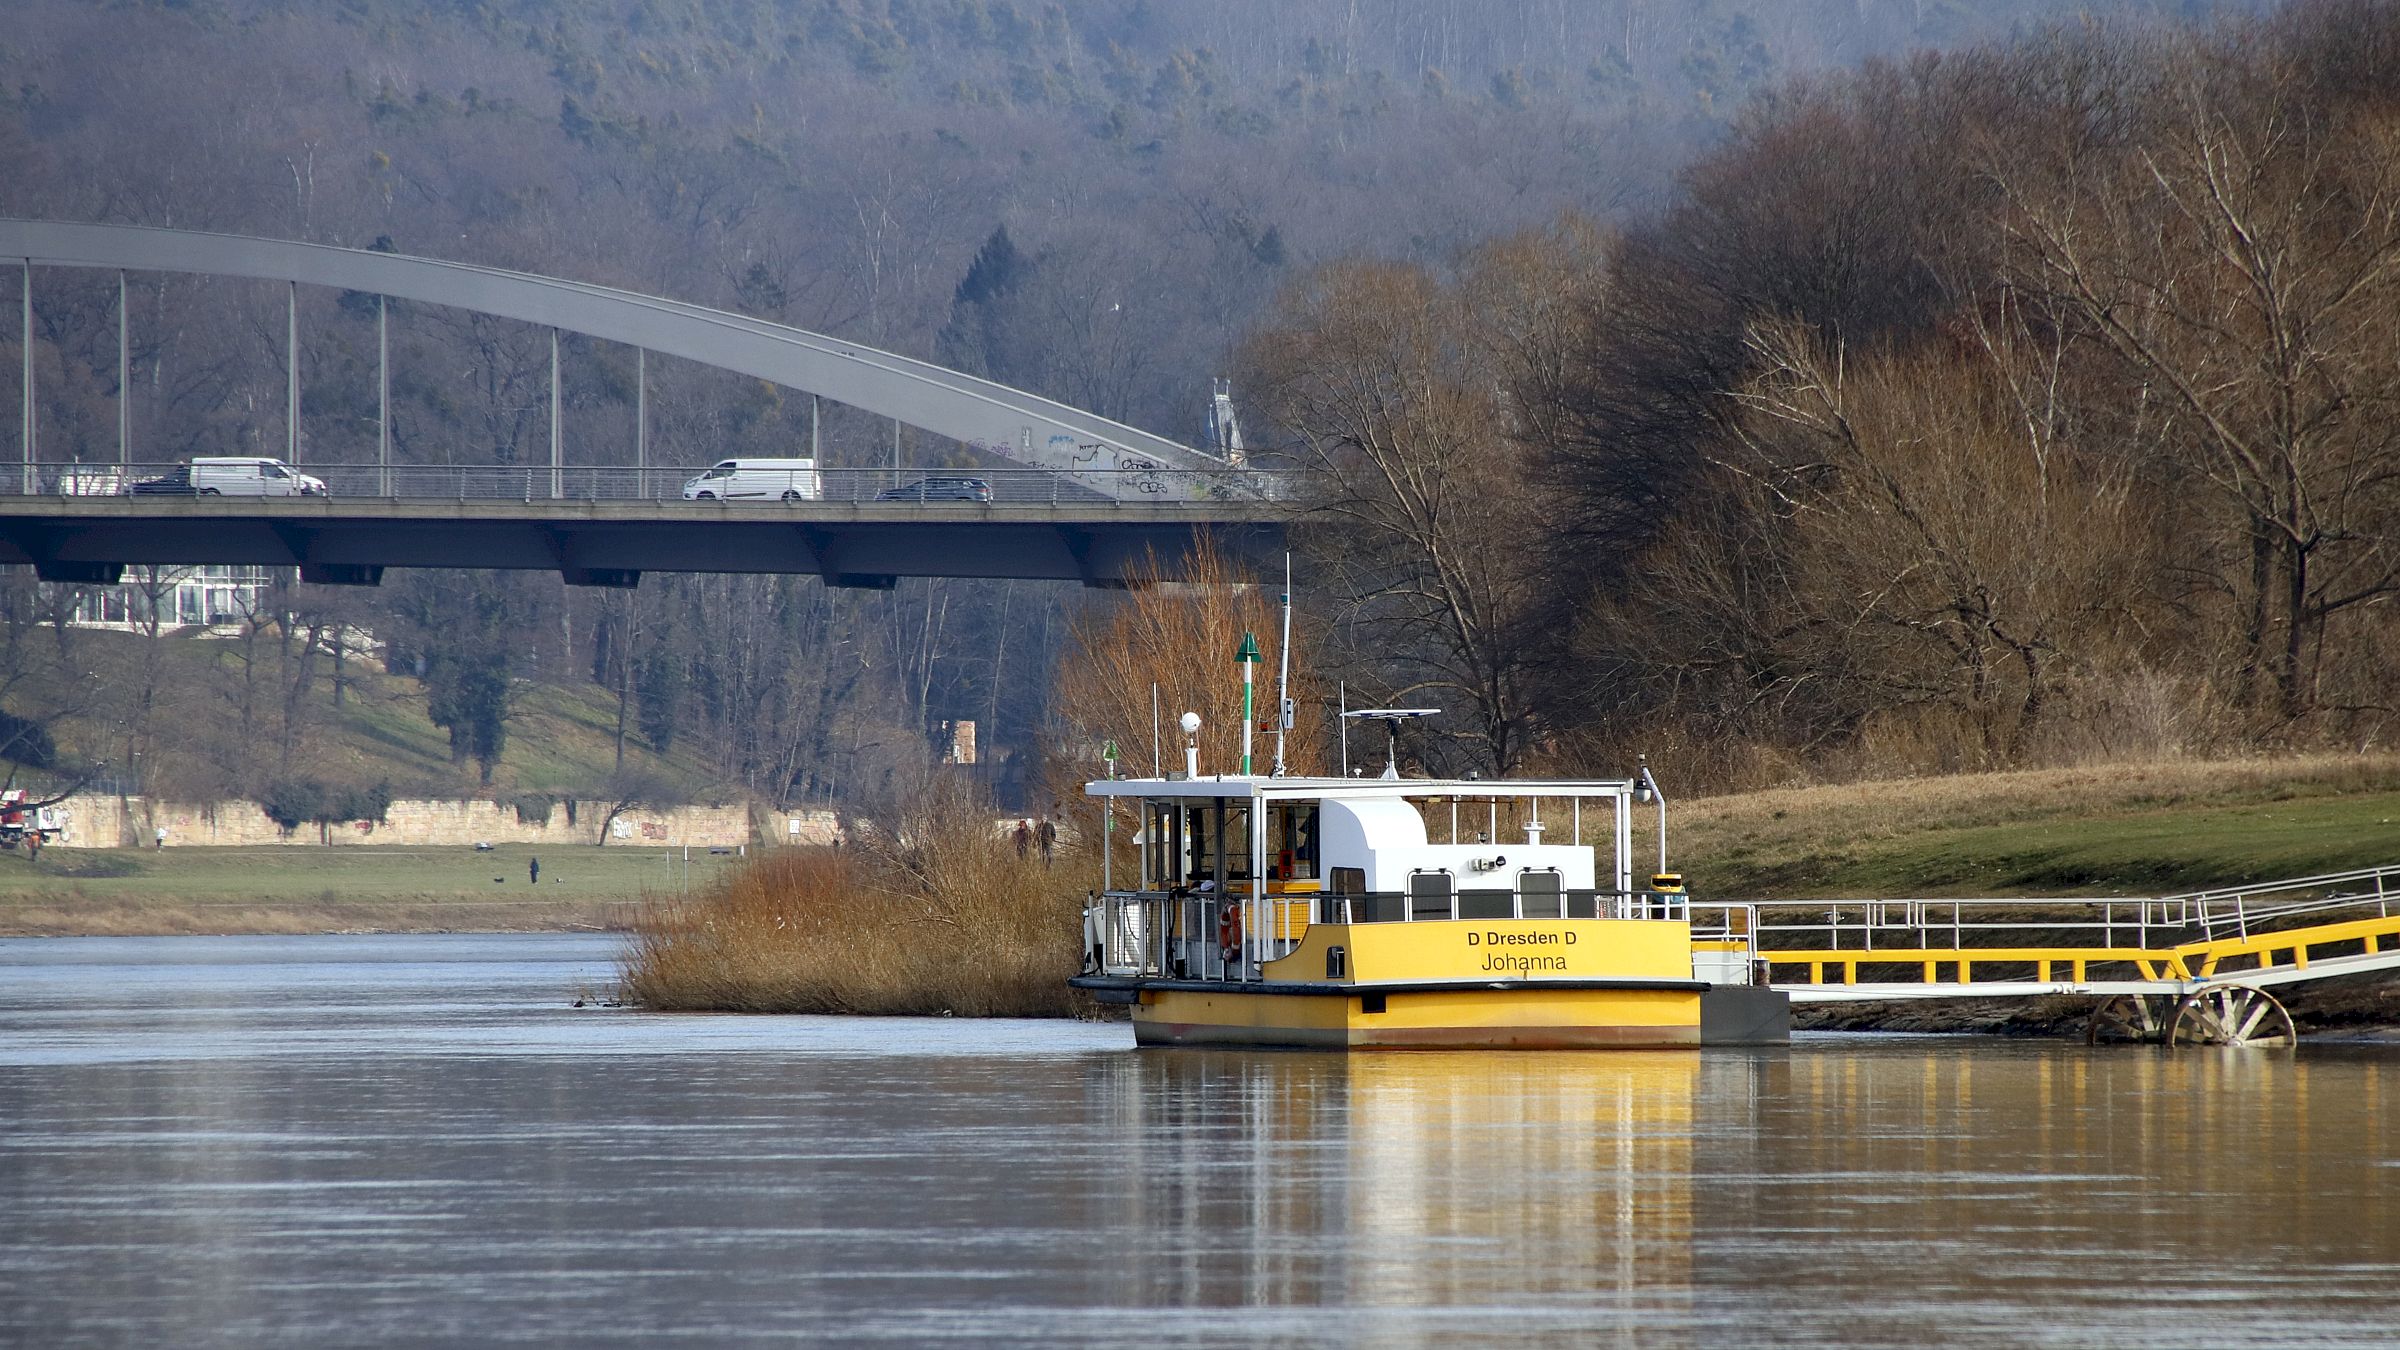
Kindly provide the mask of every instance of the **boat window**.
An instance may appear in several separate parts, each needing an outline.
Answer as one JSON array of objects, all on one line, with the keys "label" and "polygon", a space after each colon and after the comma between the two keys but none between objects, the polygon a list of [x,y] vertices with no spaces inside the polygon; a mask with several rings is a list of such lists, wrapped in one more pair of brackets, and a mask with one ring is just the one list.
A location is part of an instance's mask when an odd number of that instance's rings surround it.
[{"label": "boat window", "polygon": [[1467,889],[1459,892],[1457,899],[1457,917],[1464,919],[1506,919],[1514,917],[1516,896],[1510,891],[1491,889]]},{"label": "boat window", "polygon": [[1410,920],[1453,919],[1454,875],[1447,869],[1413,870],[1408,879]]},{"label": "boat window", "polygon": [[1274,803],[1269,809],[1267,836],[1267,855],[1270,880],[1313,880],[1319,876],[1317,850],[1319,806],[1317,802]]},{"label": "boat window", "polygon": [[1334,867],[1330,873],[1330,888],[1332,892],[1345,895],[1356,895],[1365,893],[1364,869],[1355,867]]},{"label": "boat window", "polygon": [[[1194,883],[1215,877],[1216,805],[1210,803],[1187,808],[1185,853],[1188,860],[1187,878]],[[1229,880],[1250,880],[1250,807],[1248,803],[1228,800],[1224,803],[1225,876]]]},{"label": "boat window", "polygon": [[1556,869],[1526,869],[1518,875],[1518,890],[1521,916],[1525,918],[1563,918],[1562,904],[1564,893],[1562,873]]},{"label": "boat window", "polygon": [[1148,888],[1163,890],[1179,884],[1183,879],[1178,869],[1180,850],[1177,826],[1182,816],[1178,807],[1171,803],[1151,801],[1146,803],[1143,837],[1145,881]]}]

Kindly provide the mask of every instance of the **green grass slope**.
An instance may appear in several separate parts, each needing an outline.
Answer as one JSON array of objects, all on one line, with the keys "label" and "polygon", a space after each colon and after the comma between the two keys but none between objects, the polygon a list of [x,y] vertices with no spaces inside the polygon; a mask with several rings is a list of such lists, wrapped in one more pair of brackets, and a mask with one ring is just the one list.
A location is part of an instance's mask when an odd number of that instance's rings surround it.
[{"label": "green grass slope", "polygon": [[2071,894],[2153,894],[2400,862],[2400,756],[2368,755],[2114,766],[1793,789],[1698,800],[1669,808],[1671,857],[1701,896],[1730,899]]}]

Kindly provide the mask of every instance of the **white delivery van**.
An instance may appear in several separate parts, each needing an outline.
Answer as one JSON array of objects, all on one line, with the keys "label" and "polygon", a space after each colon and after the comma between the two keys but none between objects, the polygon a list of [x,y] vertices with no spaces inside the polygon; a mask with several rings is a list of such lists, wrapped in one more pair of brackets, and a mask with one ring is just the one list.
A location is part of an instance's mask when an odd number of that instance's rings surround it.
[{"label": "white delivery van", "polygon": [[820,481],[814,458],[788,459],[729,459],[720,462],[685,484],[681,495],[687,500],[757,500],[790,502],[820,498]]},{"label": "white delivery van", "polygon": [[327,485],[320,479],[299,473],[277,459],[254,457],[200,457],[189,461],[190,490],[197,495],[274,496],[328,496]]}]

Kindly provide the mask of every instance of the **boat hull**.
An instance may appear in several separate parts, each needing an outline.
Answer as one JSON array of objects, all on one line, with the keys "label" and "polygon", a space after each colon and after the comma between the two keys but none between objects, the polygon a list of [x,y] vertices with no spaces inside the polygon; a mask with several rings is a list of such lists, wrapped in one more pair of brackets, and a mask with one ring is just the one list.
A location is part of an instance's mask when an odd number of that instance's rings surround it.
[{"label": "boat hull", "polygon": [[1770,1044],[1788,1040],[1788,998],[1778,992],[1695,980],[1689,926],[1681,921],[1600,919],[1502,920],[1312,924],[1288,954],[1264,965],[1260,978],[1240,980],[1093,973],[1069,981],[1101,1002],[1130,1007],[1138,1044],[1361,1049],[1653,1049],[1722,1044]]},{"label": "boat hull", "polygon": [[1701,1044],[1701,998],[1695,988],[1491,988],[1429,989],[1384,993],[1286,992],[1257,986],[1241,990],[1145,989],[1132,1010],[1137,1043],[1144,1045],[1201,1045],[1351,1049],[1611,1049],[1692,1047]]}]

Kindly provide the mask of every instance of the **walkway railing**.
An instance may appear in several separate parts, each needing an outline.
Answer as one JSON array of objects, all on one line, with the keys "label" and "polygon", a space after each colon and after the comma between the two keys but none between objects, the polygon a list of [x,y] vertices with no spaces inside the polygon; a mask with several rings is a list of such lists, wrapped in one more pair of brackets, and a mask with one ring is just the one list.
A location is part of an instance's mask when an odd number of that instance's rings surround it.
[{"label": "walkway railing", "polygon": [[2400,899],[2400,865],[2386,865],[2349,871],[2188,893],[2167,898],[2188,904],[2196,910],[2196,923],[2208,937],[2248,936],[2255,926],[2270,925],[2295,917],[2373,905],[2378,916],[2389,916],[2393,902]]},{"label": "walkway railing", "polygon": [[194,484],[185,463],[39,464],[26,471],[0,471],[0,495],[86,497],[148,496],[315,500],[319,494],[304,480],[317,480],[331,498],[409,501],[716,501],[729,510],[781,507],[814,501],[1078,506],[1285,502],[1301,497],[1302,480],[1290,472],[1253,469],[1081,469],[913,467],[830,468],[746,475],[732,483],[701,480],[708,466],[634,468],[629,466],[300,464],[287,467],[293,477],[264,479],[256,485]]},{"label": "walkway railing", "polygon": [[1859,997],[1976,993],[2009,984],[2121,986],[2191,984],[2240,976],[2248,983],[2281,983],[2349,970],[2380,968],[2400,961],[2400,864],[2162,897],[2112,898],[1818,900],[1692,905],[1694,932],[1721,939],[1711,946],[1740,946],[1779,986],[1794,990],[1837,989]]}]

